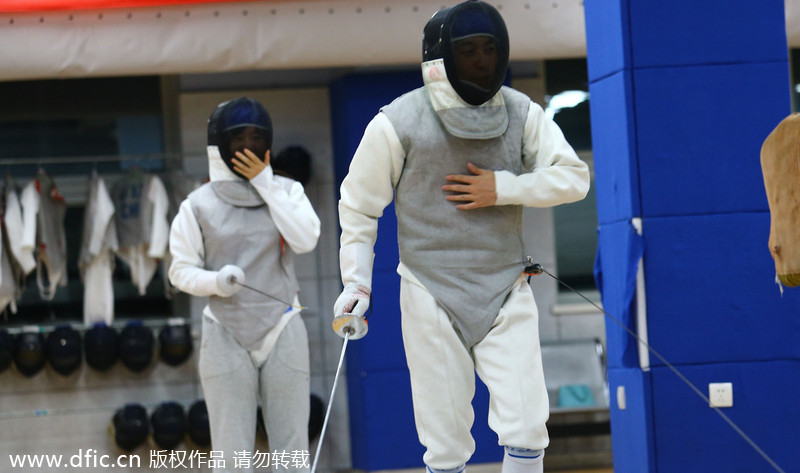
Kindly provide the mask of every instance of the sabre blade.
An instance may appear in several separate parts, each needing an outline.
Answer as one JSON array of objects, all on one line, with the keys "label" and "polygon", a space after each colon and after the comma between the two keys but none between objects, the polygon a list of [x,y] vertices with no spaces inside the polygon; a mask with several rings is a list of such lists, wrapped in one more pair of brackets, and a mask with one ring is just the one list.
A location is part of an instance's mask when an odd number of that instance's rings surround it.
[{"label": "sabre blade", "polygon": [[349,339],[351,334],[349,329],[345,334],[344,340],[336,372],[333,383],[323,424],[320,434],[314,459],[312,466],[311,473],[315,473],[319,458],[330,415],[336,389],[343,363]]}]

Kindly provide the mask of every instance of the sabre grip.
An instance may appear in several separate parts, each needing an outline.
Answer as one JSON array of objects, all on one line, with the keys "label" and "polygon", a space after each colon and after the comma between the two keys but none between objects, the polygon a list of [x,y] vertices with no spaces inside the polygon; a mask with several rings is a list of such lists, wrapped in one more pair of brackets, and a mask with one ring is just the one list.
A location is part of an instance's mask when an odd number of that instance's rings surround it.
[{"label": "sabre grip", "polygon": [[230,297],[239,292],[242,288],[241,284],[245,284],[245,276],[243,270],[237,266],[233,265],[225,265],[216,273],[216,282],[218,295],[222,297]]},{"label": "sabre grip", "polygon": [[356,340],[364,337],[368,331],[368,324],[366,318],[360,315],[346,313],[334,318],[332,325],[333,330],[342,338],[349,334],[349,340]]}]

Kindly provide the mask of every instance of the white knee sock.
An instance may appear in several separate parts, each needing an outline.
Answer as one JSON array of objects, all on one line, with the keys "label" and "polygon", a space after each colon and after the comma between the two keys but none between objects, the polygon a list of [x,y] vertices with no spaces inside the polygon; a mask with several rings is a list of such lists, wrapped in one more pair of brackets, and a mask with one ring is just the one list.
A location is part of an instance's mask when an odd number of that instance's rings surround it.
[{"label": "white knee sock", "polygon": [[543,464],[544,450],[534,450],[511,447],[505,447],[505,451],[501,473],[543,473]]},{"label": "white knee sock", "polygon": [[463,464],[457,467],[449,469],[441,469],[431,468],[430,466],[426,466],[427,473],[465,473],[465,466]]}]

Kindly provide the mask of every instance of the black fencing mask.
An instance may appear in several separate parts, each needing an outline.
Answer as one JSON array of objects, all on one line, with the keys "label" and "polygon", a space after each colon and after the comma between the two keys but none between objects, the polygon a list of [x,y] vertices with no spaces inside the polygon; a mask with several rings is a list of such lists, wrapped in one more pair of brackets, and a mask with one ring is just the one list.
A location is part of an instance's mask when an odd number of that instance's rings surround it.
[{"label": "black fencing mask", "polygon": [[167,325],[162,328],[159,334],[160,359],[169,366],[178,366],[186,361],[191,355],[193,348],[193,344],[190,325],[183,323],[181,324]]},{"label": "black fencing mask", "polygon": [[504,22],[498,11],[491,5],[479,0],[470,0],[436,12],[426,25],[423,32],[423,62],[442,58],[449,82],[460,97],[471,105],[478,106],[490,100],[500,89],[505,79],[509,61],[509,44],[508,33]]},{"label": "black fencing mask", "polygon": [[4,371],[9,368],[12,362],[14,342],[13,338],[6,329],[0,327],[0,372]]},{"label": "black fencing mask", "polygon": [[14,350],[14,363],[18,371],[26,377],[31,377],[37,374],[46,365],[46,358],[44,349],[45,345],[45,338],[41,333],[35,332],[24,332],[18,334],[15,339]]},{"label": "black fencing mask", "polygon": [[187,421],[188,434],[192,441],[199,446],[206,447],[211,444],[210,429],[207,407],[204,400],[198,400],[191,405],[188,412]]},{"label": "black fencing mask", "polygon": [[[219,104],[210,117],[208,124],[208,145],[218,147],[222,159],[230,170],[239,177],[246,178],[234,170],[232,162],[236,149],[232,149],[232,142],[236,146],[238,136],[251,126],[254,130],[254,136],[249,136],[246,146],[263,160],[267,150],[271,149],[273,134],[271,119],[267,111],[259,102],[247,97],[242,97]],[[259,136],[258,140],[252,139]]]},{"label": "black fencing mask", "polygon": [[183,407],[176,402],[164,402],[156,408],[151,417],[151,422],[153,430],[153,438],[157,445],[163,449],[170,450],[179,445],[182,440],[186,430],[186,416]]},{"label": "black fencing mask", "polygon": [[295,145],[286,148],[271,158],[271,164],[273,171],[277,174],[286,176],[298,181],[304,186],[306,186],[312,174],[311,156],[305,148]]},{"label": "black fencing mask", "polygon": [[149,434],[150,428],[145,407],[139,404],[127,404],[115,413],[112,424],[115,441],[119,447],[127,451],[131,451],[144,443]]},{"label": "black fencing mask", "polygon": [[66,377],[77,370],[82,361],[82,338],[78,331],[67,325],[57,327],[47,338],[46,354],[50,364],[56,372]]},{"label": "black fencing mask", "polygon": [[123,364],[129,369],[134,372],[140,372],[145,370],[150,364],[153,358],[154,344],[154,337],[152,332],[149,328],[145,327],[139,322],[134,321],[127,324],[120,333],[119,340],[119,357]]},{"label": "black fencing mask", "polygon": [[84,334],[84,351],[86,362],[91,368],[100,371],[107,371],[115,364],[118,359],[118,335],[116,330],[102,322],[98,322]]}]

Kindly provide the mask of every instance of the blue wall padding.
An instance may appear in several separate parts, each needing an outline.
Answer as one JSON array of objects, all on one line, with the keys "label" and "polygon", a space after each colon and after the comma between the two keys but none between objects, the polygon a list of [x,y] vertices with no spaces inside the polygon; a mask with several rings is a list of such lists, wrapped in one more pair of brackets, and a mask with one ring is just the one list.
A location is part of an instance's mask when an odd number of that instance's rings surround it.
[{"label": "blue wall padding", "polygon": [[628,329],[636,333],[635,307],[635,293],[638,264],[643,252],[642,240],[629,221],[625,221],[600,226],[598,238],[598,247],[595,265],[595,278],[598,288],[601,292],[603,308],[608,314],[605,321],[607,352],[607,363],[609,368],[638,367],[637,340],[628,333]]},{"label": "blue wall padding", "polygon": [[[667,367],[652,369],[654,433],[657,440],[656,451],[657,473],[701,473],[712,472],[741,473],[777,471],[718,414]],[[679,371],[704,395],[708,396],[708,383],[733,382],[733,407],[719,409],[786,472],[796,471],[800,462],[797,434],[797,427],[800,423],[800,405],[793,401],[800,388],[800,360],[777,360],[768,362],[678,366]]]},{"label": "blue wall padding", "polygon": [[348,372],[354,371],[367,372],[378,370],[397,369],[406,369],[406,359],[403,347],[399,306],[399,284],[400,278],[396,272],[378,272],[373,275],[372,309],[367,319],[369,329],[367,336],[349,343],[347,357]]},{"label": "blue wall padding", "polygon": [[[628,21],[628,2],[624,0],[594,0],[584,2],[585,26],[587,41],[587,65],[589,81],[593,82],[630,67],[631,57]],[[593,108],[595,97],[591,96]],[[593,128],[595,124],[594,117],[592,123]],[[593,144],[595,134],[593,129]]]},{"label": "blue wall padding", "polygon": [[347,173],[352,156],[361,140],[366,125],[379,111],[380,107],[388,104],[400,95],[423,85],[420,69],[410,71],[396,71],[384,73],[360,74],[349,74],[330,84],[331,123],[335,164],[334,168],[338,194],[338,186]]},{"label": "blue wall padding", "polygon": [[628,219],[640,215],[638,174],[636,160],[634,159],[636,147],[633,107],[633,98],[630,71],[624,70],[590,83],[591,103],[590,111],[594,166],[598,214],[598,221],[601,225]]},{"label": "blue wall padding", "polygon": [[[376,370],[360,373],[358,384],[348,383],[351,420],[354,416],[360,420],[351,428],[353,468],[368,471],[410,468],[425,468],[422,459],[425,449],[419,442],[414,422],[412,400],[408,371],[404,369],[394,370]],[[476,449],[469,463],[473,464],[502,461],[504,450],[498,444],[498,437],[488,426],[486,409],[489,399],[488,389],[476,377],[476,392],[473,402],[475,417],[472,434],[476,442]]]},{"label": "blue wall padding", "polygon": [[[611,420],[612,453],[615,472],[634,472],[641,473],[654,471],[654,449],[651,390],[651,374],[636,368],[618,369],[611,367],[608,371],[608,378],[610,397],[610,406],[609,413]],[[624,410],[619,409],[617,397],[618,386],[624,387],[626,405]]]},{"label": "blue wall padding", "polygon": [[502,461],[504,453],[504,449],[498,445],[498,436],[488,427],[488,418],[489,394],[488,389],[482,381],[476,376],[475,394],[473,400],[473,407],[475,418],[471,432],[476,444],[476,449],[469,463],[481,463],[498,462]]},{"label": "blue wall padding", "polygon": [[[397,264],[396,221],[393,206],[388,206],[379,222],[378,239],[375,246],[376,257],[373,274],[373,304],[369,319],[369,332],[367,337],[349,344],[347,358],[347,375],[353,467],[370,471],[378,461],[379,469],[401,468],[401,465],[418,466],[421,456],[413,420],[410,391],[400,328],[399,291],[399,278],[395,271]],[[330,85],[330,97],[337,198],[340,183],[347,174],[352,156],[361,140],[365,127],[381,108],[403,93],[422,85],[421,73],[415,71],[348,75]],[[387,383],[387,377],[396,381]]]},{"label": "blue wall padding", "polygon": [[[800,291],[786,289],[782,296],[774,280],[775,270],[767,245],[770,224],[768,213],[743,213],[667,218],[644,219],[643,231],[646,245],[645,263],[648,330],[651,345],[674,364],[726,362],[777,359],[800,359]],[[661,364],[656,358],[650,357],[653,365]]]},{"label": "blue wall padding", "polygon": [[666,66],[755,62],[784,61],[787,41],[782,0],[766,0],[757,2],[750,0],[729,0],[725,2],[699,2],[695,0],[682,0],[667,2],[631,2],[627,0],[595,0],[585,2],[588,71],[590,82],[627,68],[643,68]]},{"label": "blue wall padding", "polygon": [[[759,151],[765,137],[790,111],[790,87],[783,0],[673,1],[591,0],[585,4],[593,136],[595,159],[599,224],[599,265],[602,270],[603,302],[609,312],[626,309],[622,294],[629,274],[610,258],[626,259],[629,236],[609,223],[643,216],[648,333],[652,347],[691,376],[707,394],[708,382],[734,381],[734,409],[726,411],[788,471],[800,464],[796,438],[799,412],[789,393],[797,391],[800,356],[800,292],[787,288],[782,297],[774,281],[774,266],[768,251],[769,217],[760,169]],[[642,411],[626,417],[612,406],[612,436],[615,470],[647,473],[726,472],[765,472],[774,470],[724,423],[655,356],[650,355],[652,384],[641,382]],[[631,343],[607,324],[611,393],[619,383],[636,384],[632,378],[649,376],[630,364]],[[652,449],[641,446],[632,432],[652,438]],[[625,186],[625,174],[640,182]],[[627,120],[625,124],[608,124],[603,120]],[[613,166],[629,166],[628,170],[614,170]]]},{"label": "blue wall padding", "polygon": [[357,373],[348,372],[348,391],[350,403],[352,460],[354,469],[368,471],[422,467],[424,449],[419,443],[414,422],[409,376],[406,368],[396,370],[376,370]]},{"label": "blue wall padding", "polygon": [[399,253],[397,239],[397,222],[394,203],[392,203],[384,209],[383,216],[379,219],[378,236],[374,248],[375,257],[373,267],[375,272],[388,272],[395,273],[399,262]]},{"label": "blue wall padding", "polygon": [[629,1],[630,15],[629,21],[632,50],[632,64],[634,68],[702,64],[720,64],[785,60],[785,53],[787,44],[783,0],[729,0],[723,1],[672,0],[670,1]]},{"label": "blue wall padding", "polygon": [[[760,148],[763,141],[776,125],[791,112],[788,62],[643,69],[634,71],[635,109],[642,213],[644,217],[732,212],[763,211],[768,209],[760,164]],[[763,106],[767,103],[784,105]]]}]

